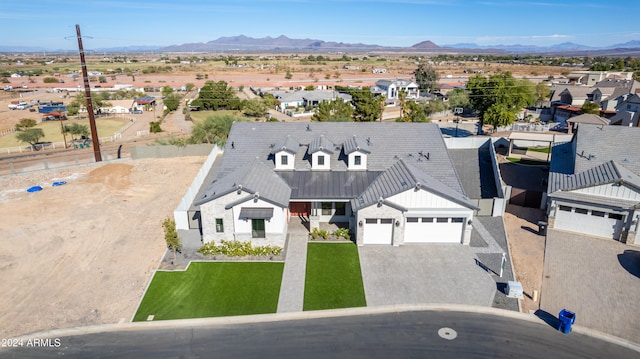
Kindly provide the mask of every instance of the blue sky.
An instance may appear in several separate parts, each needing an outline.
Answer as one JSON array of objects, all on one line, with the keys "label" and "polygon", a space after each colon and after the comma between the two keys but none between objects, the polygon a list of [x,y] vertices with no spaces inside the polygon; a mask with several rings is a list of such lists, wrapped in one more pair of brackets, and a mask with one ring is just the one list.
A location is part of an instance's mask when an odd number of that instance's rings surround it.
[{"label": "blue sky", "polygon": [[566,42],[572,42],[592,46],[602,46],[640,39],[640,27],[635,19],[640,11],[640,1],[569,1],[565,0],[517,1],[409,0],[390,1],[332,0],[271,0],[267,1],[243,0],[210,1],[184,0],[99,0],[4,0],[0,17],[0,46],[24,46],[71,50],[76,49],[75,23],[81,26],[85,49],[138,45],[163,46],[175,44],[212,41],[222,36],[244,35],[258,37],[286,35],[291,38],[311,38],[320,40],[393,46],[409,46],[428,39],[439,45],[458,43],[476,43],[480,45],[517,44],[546,46]]}]

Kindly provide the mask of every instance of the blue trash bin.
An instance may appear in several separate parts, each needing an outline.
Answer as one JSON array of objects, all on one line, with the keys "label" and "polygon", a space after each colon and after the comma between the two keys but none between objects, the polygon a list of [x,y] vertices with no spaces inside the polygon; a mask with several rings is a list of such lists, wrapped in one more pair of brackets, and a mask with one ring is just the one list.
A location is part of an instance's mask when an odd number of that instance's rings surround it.
[{"label": "blue trash bin", "polygon": [[574,324],[575,320],[575,313],[567,310],[566,309],[562,309],[559,313],[558,317],[559,321],[558,330],[564,333],[565,334],[569,334],[571,331],[572,325]]}]

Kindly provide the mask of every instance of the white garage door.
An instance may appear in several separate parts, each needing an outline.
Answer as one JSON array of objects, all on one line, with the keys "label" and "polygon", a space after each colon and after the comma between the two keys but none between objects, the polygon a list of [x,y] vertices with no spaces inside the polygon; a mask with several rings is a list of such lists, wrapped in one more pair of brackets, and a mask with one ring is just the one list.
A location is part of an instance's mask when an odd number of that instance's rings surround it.
[{"label": "white garage door", "polygon": [[405,234],[404,243],[461,243],[464,218],[460,217],[407,217],[405,224]]},{"label": "white garage door", "polygon": [[623,216],[620,214],[561,205],[559,205],[556,214],[554,228],[601,237],[619,239],[623,225]]},{"label": "white garage door", "polygon": [[363,244],[392,244],[393,219],[383,219],[369,218],[365,219],[363,238]]}]

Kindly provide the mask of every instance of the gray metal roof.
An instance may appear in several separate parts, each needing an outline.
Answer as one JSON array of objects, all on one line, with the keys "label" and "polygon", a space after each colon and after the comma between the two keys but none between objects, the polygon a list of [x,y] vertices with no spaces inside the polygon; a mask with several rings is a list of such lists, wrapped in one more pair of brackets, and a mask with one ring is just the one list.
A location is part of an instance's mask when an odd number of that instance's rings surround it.
[{"label": "gray metal roof", "polygon": [[582,124],[579,128],[574,138],[576,142],[575,172],[578,173],[612,160],[622,165],[636,174],[640,175],[640,152],[631,147],[640,142],[640,128],[636,127],[610,126],[586,124]]},{"label": "gray metal roof", "polygon": [[[369,138],[369,148],[371,152],[367,158],[367,171],[384,171],[400,159],[426,171],[443,183],[455,190],[462,191],[461,185],[439,129],[437,125],[432,123],[326,122],[311,123],[295,122],[288,123],[280,122],[238,122],[233,125],[226,145],[217,178],[221,178],[253,161],[256,157],[269,168],[275,168],[274,159],[270,153],[272,146],[288,134],[300,143],[300,150],[296,156],[294,165],[295,171],[311,170],[310,160],[304,156],[311,141],[322,134],[335,144],[341,146],[354,135],[363,138]],[[336,152],[330,158],[330,167],[332,171],[345,171],[349,168],[346,159]],[[230,148],[233,141],[235,148]]]},{"label": "gray metal roof", "polygon": [[584,123],[602,125],[607,125],[609,124],[609,120],[594,114],[582,114],[577,116],[569,118],[567,121],[569,122],[576,123]]},{"label": "gray metal roof", "polygon": [[293,154],[297,154],[299,147],[299,142],[289,135],[285,136],[280,142],[275,143],[270,153],[274,154],[278,152],[283,151]]},{"label": "gray metal roof", "polygon": [[559,191],[571,191],[579,189],[613,183],[627,184],[640,189],[640,177],[618,163],[612,161],[608,161],[584,171],[573,174],[550,173],[549,193],[553,193]]},{"label": "gray metal roof", "polygon": [[315,137],[309,145],[308,149],[308,153],[311,154],[321,151],[329,154],[333,154],[334,150],[334,146],[339,151],[339,145],[334,143],[321,134],[319,137]]},{"label": "gray metal roof", "polygon": [[347,200],[352,199],[358,196],[379,176],[381,172],[371,171],[277,171],[277,174],[287,182],[291,189],[291,200],[308,199],[342,199]]},{"label": "gray metal roof", "polygon": [[639,204],[638,201],[600,196],[591,195],[573,192],[556,192],[549,195],[550,198],[582,203],[586,205],[592,204],[616,208],[616,207],[622,210],[629,209]]},{"label": "gray metal roof", "polygon": [[272,169],[268,167],[258,159],[254,159],[224,176],[218,175],[217,179],[208,187],[203,196],[195,201],[193,205],[200,205],[238,190],[252,194],[257,194],[259,198],[266,201],[283,207],[287,207],[290,199],[291,190],[287,183],[275,173]]},{"label": "gray metal roof", "polygon": [[273,208],[266,208],[248,207],[244,207],[240,209],[239,218],[242,219],[269,219],[273,217]]},{"label": "gray metal roof", "polygon": [[471,149],[448,149],[466,194],[472,199],[493,198],[498,196],[498,190],[496,186],[496,181],[494,173],[492,169],[491,153],[488,147]]},{"label": "gray metal roof", "polygon": [[366,207],[399,193],[403,192],[412,188],[420,189],[422,188],[439,195],[461,205],[474,209],[478,209],[467,196],[460,192],[456,191],[445,185],[423,171],[413,166],[406,163],[402,160],[399,160],[377,177],[365,191],[358,197],[351,201],[351,206],[356,210]]},{"label": "gray metal roof", "polygon": [[348,155],[356,151],[358,151],[369,154],[371,152],[367,143],[367,140],[359,138],[355,135],[354,136],[345,141],[343,145],[344,153]]},{"label": "gray metal roof", "polygon": [[[236,122],[231,128],[216,179],[206,191],[207,198],[200,198],[195,204],[203,203],[222,192],[234,191],[234,184],[240,183],[244,186],[259,192],[261,196],[281,204],[288,203],[292,190],[278,174],[288,171],[275,171],[274,157],[271,152],[274,146],[289,135],[299,142],[299,150],[295,156],[294,167],[296,172],[310,171],[310,179],[328,171],[312,171],[308,153],[310,144],[321,135],[332,144],[331,150],[335,151],[329,158],[330,172],[370,172],[379,173],[385,171],[401,159],[407,164],[427,173],[440,183],[461,195],[464,191],[450,157],[437,124],[430,123],[328,122],[324,123],[282,122]],[[370,153],[367,157],[367,171],[348,171],[348,163],[341,149],[354,135],[363,139],[369,139],[368,145]],[[257,172],[248,173],[250,168]]]}]

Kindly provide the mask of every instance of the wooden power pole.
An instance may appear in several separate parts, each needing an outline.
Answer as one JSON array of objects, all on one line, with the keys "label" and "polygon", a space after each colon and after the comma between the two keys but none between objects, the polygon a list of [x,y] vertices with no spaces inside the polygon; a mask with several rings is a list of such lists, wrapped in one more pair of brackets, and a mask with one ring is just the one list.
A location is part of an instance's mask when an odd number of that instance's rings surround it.
[{"label": "wooden power pole", "polygon": [[101,162],[102,160],[99,141],[93,108],[89,81],[81,35],[80,26],[76,23],[76,30],[83,77],[85,94],[87,106],[87,110],[89,117],[93,148],[95,160],[97,162]]}]

